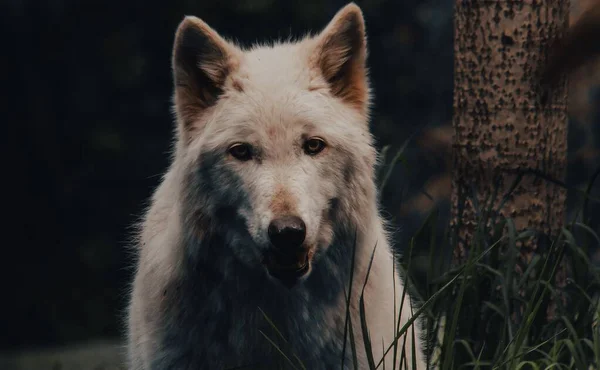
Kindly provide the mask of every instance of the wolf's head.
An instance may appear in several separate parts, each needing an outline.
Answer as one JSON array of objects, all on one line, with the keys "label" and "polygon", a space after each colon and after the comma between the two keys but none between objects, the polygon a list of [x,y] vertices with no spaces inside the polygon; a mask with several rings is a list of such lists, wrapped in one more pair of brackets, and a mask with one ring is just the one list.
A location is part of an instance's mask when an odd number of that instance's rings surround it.
[{"label": "wolf's head", "polygon": [[185,219],[197,226],[201,234],[211,227],[223,230],[237,257],[248,266],[263,269],[289,285],[308,276],[315,262],[325,253],[337,233],[371,227],[362,215],[372,214],[376,198],[372,172],[376,157],[368,127],[370,93],[365,62],[367,53],[364,21],[358,5],[350,4],[339,11],[320,34],[295,42],[280,43],[243,50],[225,39],[198,18],[186,17],[177,29],[173,55],[175,90],[174,102],[178,123],[178,146],[176,160],[181,162],[186,174]]}]

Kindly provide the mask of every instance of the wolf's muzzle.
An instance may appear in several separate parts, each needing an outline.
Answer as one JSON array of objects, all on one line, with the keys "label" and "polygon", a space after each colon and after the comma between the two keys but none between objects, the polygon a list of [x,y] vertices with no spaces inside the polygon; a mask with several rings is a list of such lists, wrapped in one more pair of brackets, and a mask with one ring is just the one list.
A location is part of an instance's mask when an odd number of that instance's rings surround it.
[{"label": "wolf's muzzle", "polygon": [[273,220],[268,227],[268,233],[271,244],[271,248],[266,252],[264,261],[269,273],[290,288],[293,285],[310,270],[310,262],[308,249],[304,244],[306,233],[306,226],[303,220],[296,216],[285,216]]}]

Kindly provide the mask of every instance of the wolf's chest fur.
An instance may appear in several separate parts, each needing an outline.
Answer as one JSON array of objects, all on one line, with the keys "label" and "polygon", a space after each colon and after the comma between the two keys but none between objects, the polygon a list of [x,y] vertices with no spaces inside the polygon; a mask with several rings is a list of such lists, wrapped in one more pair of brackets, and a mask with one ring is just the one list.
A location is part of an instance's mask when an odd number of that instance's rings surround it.
[{"label": "wolf's chest fur", "polygon": [[[341,363],[345,320],[344,291],[347,274],[343,273],[345,267],[349,269],[347,258],[342,259],[346,245],[340,243],[331,246],[327,256],[319,261],[313,274],[301,285],[288,289],[265,275],[246,268],[226,255],[226,247],[218,261],[201,260],[193,262],[199,265],[187,264],[180,278],[165,291],[171,303],[163,316],[161,342],[159,347],[163,349],[152,368],[171,368],[169,364],[178,364],[176,368],[212,369],[231,368],[254,364],[256,369],[293,368],[281,354],[280,349],[299,368],[296,355],[307,369],[323,369],[338,368]],[[349,365],[350,348],[348,343],[345,363]],[[337,269],[327,268],[331,264],[335,264]],[[222,271],[231,271],[230,275],[225,276]]]}]

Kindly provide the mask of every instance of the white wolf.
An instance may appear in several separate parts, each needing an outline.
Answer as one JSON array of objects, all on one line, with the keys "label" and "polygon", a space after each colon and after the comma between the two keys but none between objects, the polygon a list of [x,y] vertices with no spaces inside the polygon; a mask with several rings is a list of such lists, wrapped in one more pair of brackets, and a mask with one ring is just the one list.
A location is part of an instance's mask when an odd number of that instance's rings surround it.
[{"label": "white wolf", "polygon": [[[340,368],[344,351],[344,369],[354,369],[350,341],[346,341],[346,296],[350,294],[350,313],[359,369],[369,368],[361,327],[359,299],[371,259],[373,264],[364,291],[367,324],[374,360],[378,362],[395,337],[398,315],[401,328],[412,316],[410,298],[401,299],[404,285],[393,269],[394,259],[380,213],[374,175],[376,156],[368,126],[370,93],[366,64],[367,48],[363,16],[359,7],[352,3],[341,9],[321,33],[301,40],[254,46],[246,51],[226,40],[197,17],[186,16],[176,31],[172,61],[175,85],[174,104],[177,120],[176,143],[171,166],[156,191],[142,223],[137,247],[138,259],[128,313],[128,355],[131,369],[221,369],[247,365],[265,369],[290,368],[300,360],[308,370]],[[399,349],[404,346],[409,368],[425,369],[420,326],[415,324],[399,341]],[[384,360],[385,368],[392,369],[392,350]],[[352,291],[348,292],[355,248]],[[288,362],[279,350],[287,353]]]}]

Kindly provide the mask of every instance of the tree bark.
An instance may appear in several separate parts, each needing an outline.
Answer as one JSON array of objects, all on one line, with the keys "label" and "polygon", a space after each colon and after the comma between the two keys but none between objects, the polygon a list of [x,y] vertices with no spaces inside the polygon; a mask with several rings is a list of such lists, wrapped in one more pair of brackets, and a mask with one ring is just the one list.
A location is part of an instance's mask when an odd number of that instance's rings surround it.
[{"label": "tree bark", "polygon": [[[561,228],[565,212],[566,189],[540,177],[539,174],[559,180],[564,180],[566,165],[567,141],[567,86],[564,75],[552,90],[542,90],[539,86],[541,67],[546,64],[551,43],[563,35],[568,26],[569,0],[457,0],[455,4],[454,110],[453,123],[454,130],[452,199],[452,226],[456,239],[453,261],[460,263],[465,261],[474,236],[480,210],[492,205],[500,219],[507,216],[513,218],[517,230],[532,228],[546,235],[554,235]],[[520,246],[524,263],[528,262],[538,246],[539,238],[533,238]],[[504,196],[514,183],[518,173],[524,173],[520,182],[500,208]]]}]

